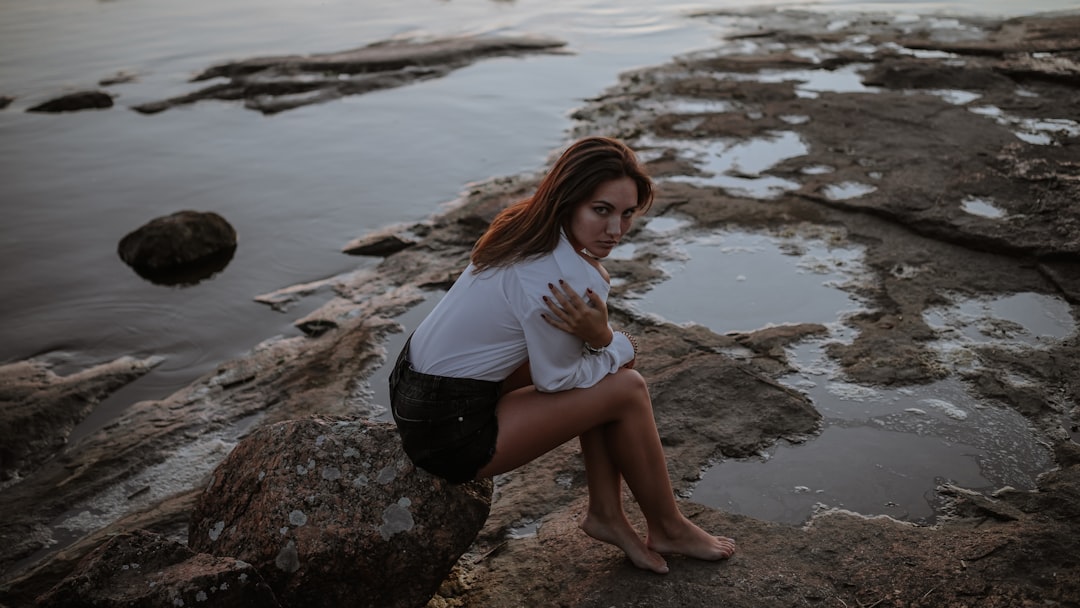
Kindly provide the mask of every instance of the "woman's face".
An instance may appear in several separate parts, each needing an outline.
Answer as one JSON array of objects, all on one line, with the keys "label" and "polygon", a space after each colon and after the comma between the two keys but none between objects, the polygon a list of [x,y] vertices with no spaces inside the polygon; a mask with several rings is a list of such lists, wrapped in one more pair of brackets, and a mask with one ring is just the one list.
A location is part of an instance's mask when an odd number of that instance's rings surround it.
[{"label": "woman's face", "polygon": [[577,251],[585,250],[597,258],[607,257],[630,227],[638,207],[636,182],[631,178],[626,176],[600,183],[590,197],[577,205],[573,211],[567,232],[570,241]]}]

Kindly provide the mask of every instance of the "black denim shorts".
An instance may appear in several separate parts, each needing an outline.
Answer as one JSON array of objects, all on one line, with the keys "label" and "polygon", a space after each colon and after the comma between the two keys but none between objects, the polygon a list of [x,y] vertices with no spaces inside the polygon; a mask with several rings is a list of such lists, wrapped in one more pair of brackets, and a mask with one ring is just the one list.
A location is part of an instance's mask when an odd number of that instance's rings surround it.
[{"label": "black denim shorts", "polygon": [[405,344],[389,379],[391,411],[400,434],[405,452],[418,467],[454,483],[461,483],[474,479],[477,473],[494,455],[498,428],[495,409],[501,394],[501,383],[424,374],[413,370],[408,360],[409,342]]}]

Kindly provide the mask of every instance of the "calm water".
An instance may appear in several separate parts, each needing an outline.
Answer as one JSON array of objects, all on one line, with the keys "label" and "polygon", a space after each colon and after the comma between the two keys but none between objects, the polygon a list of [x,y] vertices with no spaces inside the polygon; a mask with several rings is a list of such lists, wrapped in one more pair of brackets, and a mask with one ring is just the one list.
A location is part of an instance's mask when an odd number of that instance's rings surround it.
[{"label": "calm water", "polygon": [[[777,2],[529,1],[371,1],[235,0],[220,2],[49,0],[39,2],[0,0],[0,94],[17,98],[0,116],[0,200],[5,218],[0,228],[0,363],[36,356],[52,359],[65,372],[127,354],[165,356],[162,366],[105,401],[75,433],[76,438],[100,428],[136,400],[163,398],[220,363],[275,335],[297,333],[290,323],[330,296],[314,296],[282,315],[252,301],[255,295],[333,275],[371,262],[342,255],[339,248],[351,238],[386,225],[421,219],[456,197],[471,181],[537,169],[564,140],[572,109],[615,82],[619,71],[663,62],[676,54],[709,46],[728,32],[721,23],[685,17],[697,9],[781,5]],[[233,103],[206,102],[148,117],[126,108],[192,90],[188,77],[217,62],[259,55],[336,51],[396,36],[440,36],[461,34],[518,33],[556,36],[567,40],[574,55],[486,60],[439,80],[300,109],[267,118]],[[182,209],[217,210],[237,228],[241,245],[228,268],[213,279],[189,288],[165,288],[142,281],[116,257],[118,239],[147,220]],[[1014,15],[1075,7],[1075,2],[1046,0],[969,2],[816,2],[815,8]],[[136,73],[138,81],[109,87],[119,105],[109,110],[62,115],[29,115],[24,109],[68,90],[88,88],[121,70]]]}]

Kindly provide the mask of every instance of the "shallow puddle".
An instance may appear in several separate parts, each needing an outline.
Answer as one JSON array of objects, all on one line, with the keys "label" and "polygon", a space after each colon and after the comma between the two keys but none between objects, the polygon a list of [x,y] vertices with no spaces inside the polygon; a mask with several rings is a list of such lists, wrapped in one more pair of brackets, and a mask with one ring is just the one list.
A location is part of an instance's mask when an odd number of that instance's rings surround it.
[{"label": "shallow puddle", "polygon": [[962,210],[970,214],[993,219],[999,219],[1006,215],[1005,211],[993,204],[993,202],[983,199],[969,196],[964,199],[961,204]]},{"label": "shallow puddle", "polygon": [[935,487],[946,482],[987,493],[1007,485],[1019,489],[1034,489],[1036,475],[1053,467],[1052,455],[1022,415],[1004,406],[978,403],[958,380],[946,380],[923,386],[886,389],[851,384],[837,380],[837,370],[826,361],[818,343],[806,343],[791,351],[794,366],[804,370],[781,381],[805,393],[824,417],[823,433],[803,444],[781,444],[756,459],[724,461],[706,471],[691,499],[718,508],[786,523],[801,523],[820,508],[840,508],[868,515],[887,515],[908,521],[927,523],[934,521]]},{"label": "shallow puddle", "polygon": [[764,137],[741,140],[717,140],[699,141],[644,138],[642,142],[647,147],[672,148],[681,152],[682,156],[695,162],[705,176],[676,176],[665,180],[704,186],[720,187],[732,195],[761,199],[773,199],[785,192],[799,188],[799,183],[773,176],[763,174],[781,161],[806,155],[809,149],[796,132],[790,131],[778,131]]},{"label": "shallow puddle", "polygon": [[[860,267],[861,249],[832,247],[822,240],[777,237],[765,234],[738,232],[722,232],[691,239],[681,239],[671,244],[672,261],[661,263],[660,267],[670,278],[628,301],[635,310],[678,324],[693,323],[702,325],[719,334],[757,329],[770,325],[797,323],[835,323],[841,314],[860,309],[859,302],[839,287],[851,280]],[[657,220],[653,220],[646,226],[652,231]]]},{"label": "shallow puddle", "polygon": [[[822,508],[841,508],[869,515],[887,515],[908,521],[929,522],[934,519],[935,487],[946,482],[989,493],[1004,486],[1032,489],[1037,475],[1053,466],[1052,455],[1022,415],[1007,407],[979,402],[958,380],[949,379],[924,386],[889,389],[844,383],[840,369],[823,354],[824,342],[850,339],[840,321],[861,304],[841,287],[856,280],[861,270],[861,249],[830,247],[828,241],[739,232],[724,232],[689,238],[681,234],[686,224],[675,218],[655,218],[644,227],[661,239],[671,236],[671,260],[660,265],[669,278],[629,302],[639,312],[678,324],[697,323],[721,334],[789,323],[823,323],[834,333],[830,339],[806,342],[789,350],[792,366],[800,371],[780,380],[807,395],[824,417],[823,431],[803,444],[779,444],[758,458],[722,462],[706,471],[691,497],[696,502],[769,520],[800,523]],[[1039,294],[1014,294],[927,311],[927,322],[940,330],[946,343],[999,340],[1034,346],[1064,337],[1076,331],[1067,302]]]},{"label": "shallow puddle", "polygon": [[[852,384],[840,380],[840,369],[823,354],[822,341],[810,341],[789,350],[793,366],[801,371],[781,381],[807,395],[824,417],[823,433],[803,444],[780,444],[758,458],[718,463],[704,474],[692,497],[696,502],[776,521],[799,523],[821,508],[840,508],[868,515],[887,515],[908,521],[928,523],[934,521],[935,487],[945,482],[988,493],[1006,486],[1022,489],[1034,489],[1036,476],[1054,466],[1052,454],[1021,414],[1000,404],[979,402],[959,380],[949,379],[927,385],[890,389]],[[1038,347],[1074,334],[1076,330],[1068,304],[1056,297],[1030,293],[964,301],[925,313],[926,321],[943,336],[936,346],[944,353],[965,351],[964,344],[994,342],[1012,347]]]},{"label": "shallow puddle", "polygon": [[1013,133],[1018,139],[1034,145],[1048,145],[1061,144],[1066,139],[1080,136],[1080,122],[1062,118],[1049,118],[1041,119],[1021,118],[1007,114],[995,105],[968,107],[970,112],[993,119],[999,124],[1013,129]]},{"label": "shallow puddle", "polygon": [[1046,345],[1076,333],[1076,323],[1072,316],[1070,304],[1058,297],[1044,294],[1025,292],[989,298],[961,299],[950,305],[928,309],[923,316],[928,325],[938,331],[943,340],[951,342],[971,342],[1013,348]]}]

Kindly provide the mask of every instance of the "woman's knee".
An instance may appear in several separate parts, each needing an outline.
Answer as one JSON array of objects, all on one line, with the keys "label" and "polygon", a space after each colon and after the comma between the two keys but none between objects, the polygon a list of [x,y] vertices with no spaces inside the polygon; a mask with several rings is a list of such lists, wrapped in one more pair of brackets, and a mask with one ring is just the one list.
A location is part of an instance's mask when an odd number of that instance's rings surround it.
[{"label": "woman's knee", "polygon": [[649,395],[647,382],[641,374],[635,370],[623,368],[612,374],[611,379],[615,385],[620,397],[619,401],[627,405],[645,406],[651,408],[651,400]]}]

